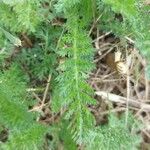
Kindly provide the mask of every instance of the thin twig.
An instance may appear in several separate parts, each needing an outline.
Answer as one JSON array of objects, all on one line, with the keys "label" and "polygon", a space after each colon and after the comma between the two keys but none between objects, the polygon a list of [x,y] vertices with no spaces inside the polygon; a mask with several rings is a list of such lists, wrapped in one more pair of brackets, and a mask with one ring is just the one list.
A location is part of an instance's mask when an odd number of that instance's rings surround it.
[{"label": "thin twig", "polygon": [[62,32],[57,42],[56,48],[56,52],[58,50],[60,42],[61,42],[63,35],[65,31],[65,28],[63,28]]},{"label": "thin twig", "polygon": [[106,115],[112,112],[113,113],[123,111],[127,109],[122,107],[120,108],[118,108],[106,111],[102,112],[101,115]]},{"label": "thin twig", "polygon": [[92,41],[92,43],[96,42],[98,40],[102,39],[112,33],[112,31],[108,32],[99,37]]},{"label": "thin twig", "polygon": [[146,70],[147,72],[146,67],[147,64],[146,63],[146,59],[144,64],[146,65],[144,67],[145,71],[144,70],[145,76],[145,100],[147,101],[149,97],[149,80],[147,78]]},{"label": "thin twig", "polygon": [[48,77],[47,84],[45,89],[44,94],[42,101],[42,105],[46,104],[45,103],[45,102],[47,95],[50,83],[51,77],[51,73]]},{"label": "thin twig", "polygon": [[131,44],[135,44],[135,41],[130,38],[126,36],[125,35],[125,39],[129,41]]},{"label": "thin twig", "polygon": [[105,79],[105,80],[98,78],[90,78],[96,82],[105,83],[106,82],[110,82],[123,81],[125,79]]},{"label": "thin twig", "polygon": [[30,47],[34,46],[33,45],[31,41],[28,36],[24,33],[22,33],[22,35],[25,40]]},{"label": "thin twig", "polygon": [[[104,100],[110,100],[108,101],[124,104],[126,104],[126,100],[127,100],[125,97],[119,96],[115,94],[104,92],[106,91],[96,91],[95,94],[102,97]],[[132,99],[129,99],[128,101],[128,105],[131,107],[133,107],[144,110],[150,112],[150,105],[148,104],[147,104],[140,102],[137,101]]]},{"label": "thin twig", "polygon": [[[129,69],[127,66],[127,82],[126,80],[127,88],[127,92],[126,105],[126,112],[125,123],[127,127],[128,124],[128,119],[129,109],[129,105],[130,91],[130,78],[129,73]],[[126,64],[128,64],[128,58],[127,60],[128,53],[126,48]]]},{"label": "thin twig", "polygon": [[115,48],[113,47],[112,46],[109,50],[100,57],[94,60],[94,63],[96,63],[102,59]]},{"label": "thin twig", "polygon": [[29,92],[41,92],[45,89],[43,88],[27,88],[26,91]]},{"label": "thin twig", "polygon": [[45,106],[45,103],[44,105],[34,106],[32,109],[28,110],[28,112],[42,112],[42,110],[43,106]]},{"label": "thin twig", "polygon": [[[99,41],[98,39],[95,43],[95,48],[98,50],[100,50],[100,46]],[[97,37],[99,37],[99,30],[97,26]],[[98,54],[101,55],[101,51],[98,51]]]},{"label": "thin twig", "polygon": [[39,101],[37,102],[41,102],[41,100],[38,95],[34,92],[32,92],[33,96]]},{"label": "thin twig", "polygon": [[99,20],[102,16],[104,14],[100,14],[98,18],[97,17],[96,22],[95,20],[88,34],[88,36],[90,36],[94,28]]}]

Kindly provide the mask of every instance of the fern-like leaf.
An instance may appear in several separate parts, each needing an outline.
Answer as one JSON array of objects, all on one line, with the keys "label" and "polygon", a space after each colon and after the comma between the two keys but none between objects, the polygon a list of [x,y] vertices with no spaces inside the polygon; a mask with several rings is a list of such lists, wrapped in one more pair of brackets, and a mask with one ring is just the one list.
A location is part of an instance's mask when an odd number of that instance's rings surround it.
[{"label": "fern-like leaf", "polygon": [[27,106],[24,100],[26,100],[26,88],[25,79],[16,65],[12,65],[9,69],[8,71],[3,71],[5,72],[0,74],[0,123],[2,123],[9,131],[9,140],[5,143],[7,144],[0,143],[0,148],[10,150],[14,149],[19,150],[25,149],[26,150],[35,150],[39,149],[39,147],[43,142],[45,133],[47,132],[47,127],[39,124],[34,121],[34,115],[28,112]]},{"label": "fern-like leaf", "polygon": [[34,124],[31,126],[26,130],[20,131],[22,132],[15,133],[11,135],[8,142],[6,142],[3,146],[2,144],[2,148],[9,150],[14,150],[12,149],[19,150],[37,150],[42,149],[42,147],[44,143],[44,138],[47,131],[47,128],[44,126],[38,124]]},{"label": "fern-like leaf", "polygon": [[93,94],[92,88],[85,82],[88,77],[88,73],[92,70],[94,66],[92,62],[94,53],[91,43],[91,41],[83,29],[86,25],[86,20],[80,20],[80,14],[76,8],[72,8],[67,8],[68,12],[66,12],[66,16],[68,17],[68,21],[67,25],[68,29],[68,33],[64,35],[60,44],[60,51],[57,53],[61,56],[66,57],[65,61],[59,66],[58,70],[60,71],[60,75],[57,78],[58,86],[57,86],[53,96],[54,100],[53,101],[53,111],[57,111],[63,108],[68,110],[65,117],[67,119],[71,119],[71,122],[69,128],[72,132],[73,138],[78,144],[82,143],[84,138],[86,137],[89,130],[93,127],[94,123],[94,119],[92,115],[89,111],[87,107],[88,104],[95,104],[95,100],[92,98]]}]

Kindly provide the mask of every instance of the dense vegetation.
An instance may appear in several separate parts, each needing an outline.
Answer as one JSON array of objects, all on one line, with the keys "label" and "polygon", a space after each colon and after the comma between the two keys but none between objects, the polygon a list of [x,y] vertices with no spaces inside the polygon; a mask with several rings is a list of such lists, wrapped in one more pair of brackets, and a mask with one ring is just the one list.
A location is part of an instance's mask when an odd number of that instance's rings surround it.
[{"label": "dense vegetation", "polygon": [[[148,63],[150,59],[150,29],[150,16],[149,14],[150,6],[139,0],[43,0],[2,0],[0,3],[0,97],[0,149],[9,150],[23,150],[60,149],[62,146],[65,150],[82,149],[100,149],[105,150],[136,149],[140,145],[141,139],[137,134],[140,129],[140,123],[133,117],[132,113],[128,115],[128,125],[125,124],[125,113],[118,118],[114,113],[110,113],[108,119],[108,123],[104,125],[96,125],[95,117],[91,112],[89,107],[98,104],[94,96],[94,91],[87,81],[91,72],[95,67],[93,61],[96,50],[92,43],[93,38],[95,38],[95,28],[97,28],[102,32],[112,31],[113,35],[121,39],[126,46],[126,37],[129,37],[135,41],[135,46],[146,59]],[[149,76],[149,64],[147,63],[145,71]],[[46,115],[46,110],[48,110],[48,121],[43,119]]]}]

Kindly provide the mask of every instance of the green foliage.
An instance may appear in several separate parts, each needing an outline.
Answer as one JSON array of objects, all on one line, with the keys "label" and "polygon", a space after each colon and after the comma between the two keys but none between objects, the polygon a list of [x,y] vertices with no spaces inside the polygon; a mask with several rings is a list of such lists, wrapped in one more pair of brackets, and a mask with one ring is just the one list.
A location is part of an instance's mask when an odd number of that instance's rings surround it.
[{"label": "green foliage", "polygon": [[[89,130],[93,127],[94,123],[93,117],[87,108],[86,104],[95,104],[95,100],[92,99],[93,92],[91,88],[85,81],[88,77],[88,73],[93,69],[92,61],[94,52],[92,47],[91,42],[83,28],[87,23],[85,19],[80,19],[80,12],[76,11],[79,10],[73,5],[74,7],[69,6],[65,11],[66,15],[68,18],[67,26],[68,28],[68,33],[63,36],[60,45],[58,53],[61,57],[66,57],[64,63],[60,65],[58,69],[60,73],[56,80],[58,83],[54,92],[53,108],[54,111],[58,111],[62,108],[69,109],[66,114],[66,118],[72,120],[70,124],[70,128],[74,139],[77,143],[82,144],[83,140],[87,135],[88,130]],[[90,7],[87,4],[86,6]],[[89,5],[88,1],[86,1]]]},{"label": "green foliage", "polygon": [[[67,113],[67,117],[69,120],[70,116],[73,120],[72,126],[70,127],[75,128],[71,131],[75,132],[77,132],[77,136],[81,138],[82,134],[83,126],[91,126],[92,124],[92,117],[90,113],[88,111],[86,107],[86,104],[93,104],[94,100],[91,98],[92,94],[92,90],[87,84],[84,80],[87,78],[87,72],[92,69],[92,65],[90,60],[92,60],[90,53],[92,53],[92,47],[88,44],[90,43],[88,39],[86,39],[86,36],[78,34],[82,31],[80,31],[74,30],[72,34],[70,33],[67,38],[65,34],[65,39],[69,40],[70,41],[65,41],[65,44],[71,46],[67,48],[69,49],[60,50],[60,55],[64,57],[64,55],[69,57],[64,63],[59,66],[60,71],[63,70],[63,71],[56,79],[58,83],[57,89],[54,94],[53,97],[54,97],[53,106],[54,111],[58,111],[62,107],[69,107],[70,111]],[[82,116],[84,113],[84,119]],[[72,127],[75,126],[77,127]]]},{"label": "green foliage", "polygon": [[128,18],[126,19],[134,19],[134,18],[137,14],[137,10],[135,4],[135,0],[126,0],[122,1],[118,0],[104,0],[104,3],[111,5],[112,10],[116,12],[116,13],[120,13],[124,16]]},{"label": "green foliage", "polygon": [[18,3],[14,2],[16,4],[12,6],[11,5],[11,8],[9,4],[2,3],[1,1],[1,8],[0,12],[1,22],[0,24],[7,29],[10,29],[12,31],[19,32],[24,31],[24,32],[28,31],[35,32],[35,29],[40,22],[41,21],[38,13],[38,1],[35,0],[31,1],[26,0],[28,1],[23,1]]},{"label": "green foliage", "polygon": [[[8,69],[10,70],[5,70],[4,72],[0,74],[1,76],[0,75],[1,83],[1,88],[2,86],[1,90],[6,93],[9,91],[12,93],[7,95],[11,95],[11,96],[16,98],[20,97],[23,98],[25,96],[26,82],[28,80],[27,76],[24,75],[21,71],[17,64],[12,64],[12,66]],[[5,90],[3,90],[3,88],[7,88],[6,92]]]},{"label": "green foliage", "polygon": [[58,0],[58,3],[55,5],[56,7],[57,12],[62,12],[67,10],[65,9],[72,8],[78,4],[79,2],[80,4],[80,0],[70,0],[72,1],[66,0]]},{"label": "green foliage", "polygon": [[[58,27],[59,28],[49,27],[50,28],[45,27],[37,32],[36,36],[41,43],[39,44],[38,42],[33,45],[36,45],[32,48],[29,48],[23,49],[21,54],[18,56],[16,62],[24,66],[29,69],[29,71],[33,78],[37,78],[41,80],[46,77],[49,75],[47,74],[56,74],[56,70],[55,70],[57,63],[57,57],[56,51],[57,41],[62,31],[63,30]],[[23,58],[25,59],[22,59]]]},{"label": "green foliage", "polygon": [[[140,5],[140,3],[133,0],[126,0],[122,1],[118,0],[38,0],[2,0],[0,3],[0,16],[1,20],[0,25],[0,64],[0,117],[0,121],[9,131],[8,139],[6,143],[0,143],[0,148],[5,150],[29,150],[31,149],[36,150],[43,149],[44,138],[47,131],[52,135],[53,140],[48,142],[48,149],[59,149],[60,146],[66,149],[77,149],[77,145],[81,146],[88,150],[97,149],[128,149],[135,148],[136,143],[139,143],[139,137],[135,133],[131,133],[129,128],[132,128],[132,124],[125,128],[124,119],[118,119],[111,114],[108,125],[95,127],[95,121],[94,117],[89,110],[87,106],[97,104],[94,98],[94,90],[88,85],[87,81],[89,74],[94,68],[93,60],[94,56],[94,50],[91,39],[88,35],[89,29],[94,19],[94,21],[101,15],[99,28],[104,31],[111,31],[116,35],[122,38],[125,36],[131,36],[135,41],[136,46],[138,47],[143,55],[150,59],[149,46],[150,37],[149,30],[149,25],[148,6]],[[58,124],[47,127],[34,121],[36,116],[28,111],[28,101],[33,100],[26,92],[27,87],[42,86],[50,73],[52,77],[50,84],[52,94],[50,104],[51,109],[53,114],[60,113],[62,109],[65,111]],[[15,40],[22,39],[23,32],[31,40],[32,44],[29,49],[26,46],[17,48],[15,46],[21,45]],[[129,118],[131,123],[133,123],[133,118]],[[16,48],[19,52],[15,54]],[[13,63],[7,66],[6,63]],[[8,58],[13,54],[13,58]]]},{"label": "green foliage", "polygon": [[43,125],[34,124],[27,129],[20,132],[15,133],[11,136],[10,137],[9,141],[4,145],[1,147],[5,150],[5,149],[10,150],[14,149],[19,150],[37,150],[42,149],[42,148],[44,141],[44,137],[47,131],[46,127],[42,126]]},{"label": "green foliage", "polygon": [[68,150],[73,149],[71,150],[75,150],[77,149],[77,145],[76,144],[72,138],[72,134],[71,133],[68,129],[69,121],[64,120],[60,120],[62,121],[58,124],[54,124],[51,128],[49,132],[49,133],[52,137],[53,138],[50,142],[49,140],[49,147],[53,150],[61,148]]},{"label": "green foliage", "polygon": [[37,149],[38,145],[39,144],[43,144],[40,142],[42,142],[40,137],[44,136],[46,131],[47,131],[46,127],[36,124],[33,119],[34,119],[34,115],[31,115],[28,111],[25,101],[25,91],[26,86],[25,81],[26,78],[22,75],[19,68],[15,65],[14,65],[7,71],[6,71],[0,75],[0,104],[0,121],[4,126],[10,130],[10,141],[8,141],[6,145],[1,144],[4,149],[22,149],[20,148],[26,149],[30,148],[31,149]]},{"label": "green foliage", "polygon": [[[137,149],[138,144],[139,146],[140,138],[136,135],[134,133],[139,127],[139,123],[133,119],[133,118],[130,114],[128,128],[125,125],[125,118],[123,117],[119,120],[117,117],[112,114],[111,114],[109,118],[109,123],[108,125],[100,126],[96,128],[97,132],[97,134],[94,134],[92,139],[90,143],[87,148],[88,149],[90,150],[95,149],[104,150],[102,149],[114,150],[118,150],[122,149],[126,150],[131,149]],[[129,129],[132,129],[132,133],[130,133]],[[91,135],[93,134],[91,133],[90,133]]]}]

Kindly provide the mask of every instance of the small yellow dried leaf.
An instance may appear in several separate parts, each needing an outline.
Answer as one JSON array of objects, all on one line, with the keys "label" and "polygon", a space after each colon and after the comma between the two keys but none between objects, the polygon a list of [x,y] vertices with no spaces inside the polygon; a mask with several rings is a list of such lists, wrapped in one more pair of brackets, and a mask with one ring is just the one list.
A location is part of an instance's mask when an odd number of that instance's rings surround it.
[{"label": "small yellow dried leaf", "polygon": [[120,74],[127,74],[128,69],[127,65],[123,62],[119,62],[116,64],[117,70]]}]

